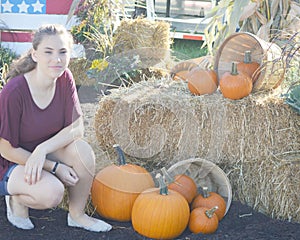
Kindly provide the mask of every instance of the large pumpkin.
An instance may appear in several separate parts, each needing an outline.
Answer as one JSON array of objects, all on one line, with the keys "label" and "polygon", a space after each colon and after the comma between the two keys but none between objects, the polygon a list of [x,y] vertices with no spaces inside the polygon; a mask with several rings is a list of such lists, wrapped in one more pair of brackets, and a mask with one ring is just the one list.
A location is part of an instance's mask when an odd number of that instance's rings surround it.
[{"label": "large pumpkin", "polygon": [[177,237],[185,230],[188,225],[190,210],[188,203],[182,195],[175,191],[169,190],[165,183],[160,176],[159,180],[160,184],[160,188],[151,188],[141,193],[137,198],[133,206],[132,213],[132,224],[134,229],[140,234],[149,238],[160,239],[173,239]]},{"label": "large pumpkin", "polygon": [[198,68],[193,68],[189,73],[187,77],[188,84],[188,88],[190,92],[196,95],[211,94],[216,91],[217,87],[218,89],[218,84],[217,75],[215,71],[210,69],[203,69],[200,67],[196,67]]},{"label": "large pumpkin", "polygon": [[220,79],[220,89],[224,97],[227,98],[235,100],[240,99],[247,96],[251,93],[253,85],[252,80],[248,75],[242,72],[238,72],[237,69],[237,64],[238,63],[234,62],[232,64],[232,68],[231,72],[225,72]]},{"label": "large pumpkin", "polygon": [[114,145],[119,155],[119,165],[112,164],[99,171],[96,175],[92,185],[91,196],[92,202],[98,213],[105,218],[118,221],[130,221],[132,208],[135,200],[142,191],[155,186],[153,179],[148,171],[142,167],[134,164],[126,164],[124,154],[118,145]]},{"label": "large pumpkin", "polygon": [[203,194],[200,194],[196,196],[192,203],[191,208],[192,209],[198,208],[199,207],[203,207],[212,208],[215,206],[219,207],[218,208],[216,211],[216,214],[219,220],[220,221],[224,216],[226,212],[226,203],[223,197],[221,196],[217,193],[213,192],[209,192],[207,187],[203,187]]}]

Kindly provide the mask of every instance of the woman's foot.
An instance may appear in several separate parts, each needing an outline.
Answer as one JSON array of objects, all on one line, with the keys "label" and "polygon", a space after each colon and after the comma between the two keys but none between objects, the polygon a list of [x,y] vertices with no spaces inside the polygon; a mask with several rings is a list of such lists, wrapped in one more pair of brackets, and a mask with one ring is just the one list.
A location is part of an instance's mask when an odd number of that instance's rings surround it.
[{"label": "woman's foot", "polygon": [[86,214],[81,217],[81,218],[76,220],[76,222],[68,213],[67,223],[68,221],[68,226],[73,227],[83,228],[83,229],[94,232],[106,232],[111,230],[112,228],[112,226],[101,220],[91,217],[87,216]]},{"label": "woman's foot", "polygon": [[[13,201],[12,196],[5,196],[5,200],[7,208],[7,218],[10,223],[16,227],[22,229],[26,230],[33,229],[34,227],[33,223],[31,221],[28,216],[28,208],[17,203],[18,202]],[[19,216],[15,215],[13,209],[17,209],[17,207],[20,213]]]}]

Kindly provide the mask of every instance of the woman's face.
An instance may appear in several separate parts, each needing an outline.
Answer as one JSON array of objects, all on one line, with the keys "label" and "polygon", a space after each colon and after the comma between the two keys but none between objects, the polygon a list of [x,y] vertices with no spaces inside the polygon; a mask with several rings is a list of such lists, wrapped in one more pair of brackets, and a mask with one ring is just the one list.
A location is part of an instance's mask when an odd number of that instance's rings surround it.
[{"label": "woman's face", "polygon": [[51,35],[43,38],[43,39],[38,46],[37,49],[33,51],[32,56],[33,60],[37,63],[37,68],[38,72],[50,78],[55,79],[59,77],[65,70],[68,66],[70,59],[70,53],[71,55],[69,43],[65,35]]}]

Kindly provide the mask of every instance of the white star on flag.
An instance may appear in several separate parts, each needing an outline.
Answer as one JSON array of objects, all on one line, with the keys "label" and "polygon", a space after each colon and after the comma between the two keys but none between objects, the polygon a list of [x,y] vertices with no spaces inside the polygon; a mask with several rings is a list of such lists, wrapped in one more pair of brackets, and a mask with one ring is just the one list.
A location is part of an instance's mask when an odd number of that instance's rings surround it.
[{"label": "white star on flag", "polygon": [[3,10],[3,12],[12,12],[13,3],[12,5],[8,0],[6,3],[2,4]]},{"label": "white star on flag", "polygon": [[40,1],[38,1],[34,4],[32,4],[33,8],[34,8],[34,12],[42,12],[42,8],[44,5],[45,4],[41,4]]},{"label": "white star on flag", "polygon": [[24,12],[22,13],[27,13],[29,5],[24,2],[26,1],[22,1],[22,3],[20,4],[18,4],[20,14],[21,13]]}]

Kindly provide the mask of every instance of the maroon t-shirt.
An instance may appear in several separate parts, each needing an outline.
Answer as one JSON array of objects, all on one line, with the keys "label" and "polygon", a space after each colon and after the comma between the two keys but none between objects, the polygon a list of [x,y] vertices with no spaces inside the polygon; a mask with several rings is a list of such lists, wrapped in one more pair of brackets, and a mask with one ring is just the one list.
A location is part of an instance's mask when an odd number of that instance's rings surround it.
[{"label": "maroon t-shirt", "polygon": [[[50,104],[44,109],[40,109],[34,102],[24,75],[17,76],[9,81],[4,87],[0,93],[0,137],[6,139],[15,148],[21,147],[31,152],[41,143],[50,138],[69,125],[79,117],[82,113],[74,81],[71,73],[68,69],[57,79],[55,92],[54,96]],[[4,174],[8,168],[12,163],[0,156],[0,180],[2,180]]]}]

